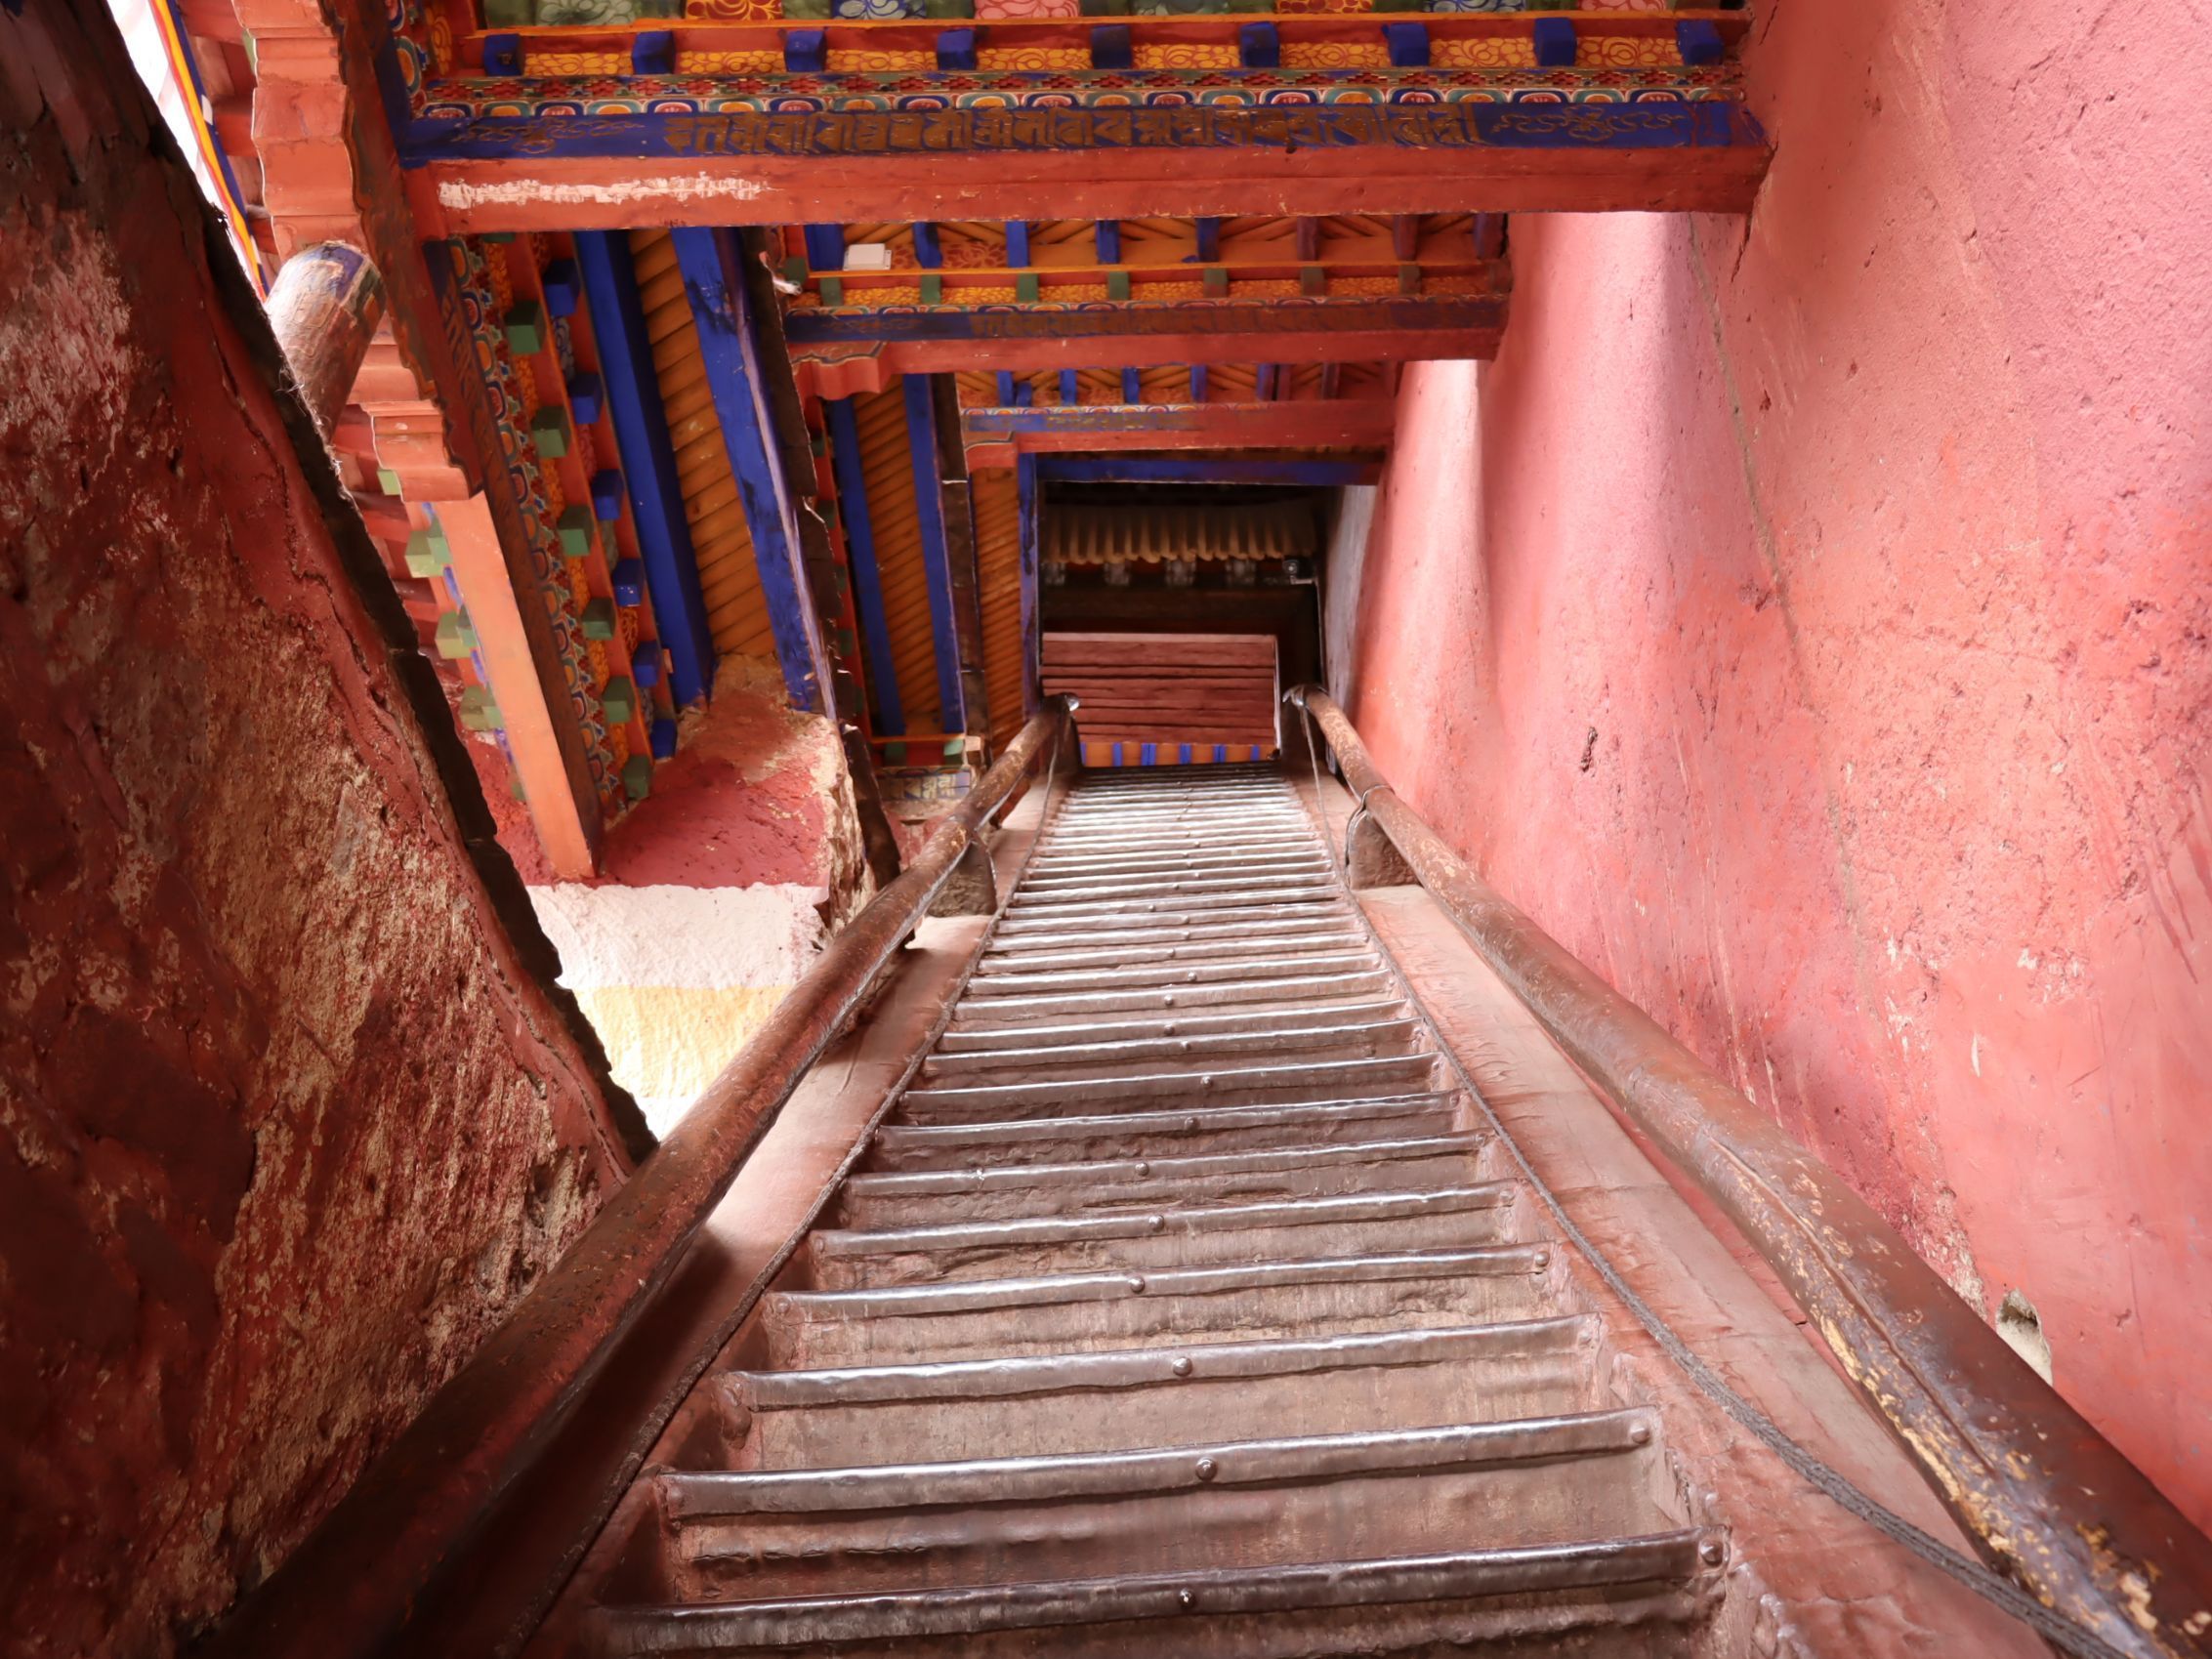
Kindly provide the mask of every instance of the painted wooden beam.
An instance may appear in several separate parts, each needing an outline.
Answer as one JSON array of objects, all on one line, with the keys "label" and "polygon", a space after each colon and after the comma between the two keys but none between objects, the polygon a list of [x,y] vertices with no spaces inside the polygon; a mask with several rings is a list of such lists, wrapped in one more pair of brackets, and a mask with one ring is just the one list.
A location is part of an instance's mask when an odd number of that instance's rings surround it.
[{"label": "painted wooden beam", "polygon": [[680,228],[671,234],[698,336],[702,363],[746,518],[778,656],[793,707],[813,712],[833,712],[829,658],[808,592],[796,517],[764,398],[750,309],[737,270],[738,253],[730,231]]},{"label": "painted wooden beam", "polygon": [[595,846],[601,822],[596,795],[577,789],[562,740],[562,726],[574,724],[565,696],[557,706],[547,695],[490,506],[480,494],[437,504],[437,523],[450,557],[450,574],[466,607],[469,655],[497,711],[509,763],[522,788],[541,847],[556,877],[569,881],[588,879],[595,873]]},{"label": "painted wooden beam", "polygon": [[969,721],[962,669],[960,639],[947,549],[934,393],[927,376],[906,376],[903,391],[912,470],[933,628],[941,725],[947,731],[966,732]]},{"label": "painted wooden beam", "polygon": [[1371,483],[1380,476],[1378,467],[1366,463],[1320,460],[1277,461],[1227,457],[1183,459],[1133,457],[1089,457],[1070,455],[1044,455],[1033,458],[1039,482],[1112,482],[1153,484],[1248,484],[1327,487]]},{"label": "painted wooden beam", "polygon": [[1022,408],[971,408],[964,412],[963,425],[971,467],[1013,465],[1019,454],[1136,449],[1356,448],[1387,443],[1392,434],[1396,405],[1388,398],[1162,405],[1050,405]]},{"label": "painted wooden beam", "polygon": [[856,608],[860,619],[870,685],[874,693],[877,731],[881,734],[902,735],[906,725],[897,685],[866,485],[856,415],[849,399],[825,399],[824,411]]},{"label": "painted wooden beam", "polygon": [[1565,211],[1746,211],[1772,156],[1763,129],[1740,104],[1713,101],[1547,104],[1483,103],[1024,111],[954,108],[888,117],[872,112],[660,114],[480,116],[466,122],[410,122],[401,145],[421,232],[629,228],[702,218],[748,224],[1024,219],[1049,202],[1058,216],[1098,220],[1160,217]]},{"label": "painted wooden beam", "polygon": [[1106,369],[1209,363],[1356,361],[1493,357],[1508,318],[1506,295],[1386,295],[1287,305],[1278,299],[1238,302],[1130,302],[1122,306],[935,308],[898,312],[803,308],[787,313],[785,327],[795,362],[818,377],[826,394],[882,388],[892,374],[1005,370],[1030,373],[1076,366]]},{"label": "painted wooden beam", "polygon": [[670,694],[680,708],[711,691],[716,654],[638,286],[625,238],[610,232],[582,232],[575,237],[576,256],[601,357],[601,377],[608,414],[614,423],[622,475],[650,592],[660,643],[668,651]]}]

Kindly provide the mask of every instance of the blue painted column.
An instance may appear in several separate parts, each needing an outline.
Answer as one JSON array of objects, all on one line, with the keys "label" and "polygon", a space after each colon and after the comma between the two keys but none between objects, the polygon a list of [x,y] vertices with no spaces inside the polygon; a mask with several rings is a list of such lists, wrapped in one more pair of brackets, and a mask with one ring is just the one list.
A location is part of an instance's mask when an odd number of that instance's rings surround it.
[{"label": "blue painted column", "polygon": [[832,714],[830,660],[807,587],[797,521],[762,391],[750,308],[738,270],[741,256],[732,231],[695,228],[674,229],[671,236],[697,331],[703,365],[747,522],[779,661],[793,707],[811,712]]},{"label": "blue painted column", "polygon": [[880,735],[902,735],[906,729],[892,650],[864,475],[856,415],[849,398],[823,400],[841,517],[845,524],[847,549]]},{"label": "blue painted column", "polygon": [[607,408],[615,428],[621,466],[660,641],[669,654],[669,691],[680,708],[711,692],[716,656],[641,300],[626,238],[615,232],[580,232],[573,238],[599,353]]},{"label": "blue painted column", "polygon": [[969,729],[942,502],[934,396],[929,376],[910,373],[902,378],[911,459],[932,620],[942,726],[949,733],[964,733]]}]

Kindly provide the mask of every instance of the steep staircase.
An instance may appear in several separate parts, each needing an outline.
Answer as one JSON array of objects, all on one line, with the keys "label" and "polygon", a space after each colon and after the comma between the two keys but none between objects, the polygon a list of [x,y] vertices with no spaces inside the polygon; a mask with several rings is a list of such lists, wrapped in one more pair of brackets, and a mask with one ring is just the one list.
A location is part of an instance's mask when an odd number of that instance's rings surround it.
[{"label": "steep staircase", "polygon": [[1729,1555],[1725,1534],[1693,1523],[1669,1474],[1657,1413],[1608,1395],[1600,1319],[1581,1305],[1531,1202],[1361,921],[1298,798],[1272,768],[1201,767],[1086,775],[1051,820],[939,1039],[827,1213],[689,1406],[677,1466],[647,1470],[587,1571],[585,1609],[548,1627],[558,1649],[588,1654],[818,1653],[1290,1656],[1461,1651],[1653,1655],[1698,1652]]}]

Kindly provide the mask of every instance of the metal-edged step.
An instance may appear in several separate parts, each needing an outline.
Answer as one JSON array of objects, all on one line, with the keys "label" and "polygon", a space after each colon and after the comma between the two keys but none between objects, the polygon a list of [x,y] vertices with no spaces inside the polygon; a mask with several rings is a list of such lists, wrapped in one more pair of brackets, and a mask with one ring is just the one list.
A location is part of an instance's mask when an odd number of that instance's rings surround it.
[{"label": "metal-edged step", "polygon": [[1325,1435],[1205,1439],[1198,1443],[1123,1451],[772,1472],[666,1472],[652,1478],[664,1530],[661,1563],[671,1597],[684,1599],[947,1588],[1070,1577],[1108,1559],[1124,1572],[1212,1569],[1365,1555],[1428,1555],[1482,1544],[1562,1543],[1645,1534],[1680,1524],[1662,1509],[1656,1414],[1635,1407],[1552,1417]]},{"label": "metal-edged step", "polygon": [[1409,1007],[1401,998],[1333,999],[1300,1003],[1272,1003],[1256,1009],[1096,1018],[1087,1020],[1040,1021],[998,1027],[953,1026],[941,1035],[933,1058],[1008,1050],[1117,1042],[1168,1036],[1202,1035],[1363,1024],[1400,1015]]},{"label": "metal-edged step", "polygon": [[1209,1571],[1183,1571],[934,1591],[914,1591],[684,1606],[623,1606],[596,1610],[590,1625],[597,1651],[623,1655],[715,1656],[788,1650],[895,1652],[908,1659],[1004,1659],[1049,1652],[1057,1659],[1124,1659],[1137,1654],[1205,1654],[1210,1659],[1322,1659],[1326,1656],[1490,1651],[1521,1642],[1593,1659],[1644,1659],[1675,1648],[1653,1644],[1661,1629],[1693,1626],[1717,1598],[1729,1551],[1719,1529],[1688,1528],[1629,1538]]},{"label": "metal-edged step", "polygon": [[1154,1070],[1096,1079],[1044,1077],[1016,1083],[981,1083],[910,1088],[901,1099],[897,1120],[916,1124],[978,1118],[1064,1115],[1172,1101],[1188,1106],[1256,1104],[1312,1098],[1318,1090],[1335,1089],[1352,1096],[1426,1089],[1435,1082],[1436,1055],[1423,1049],[1369,1058],[1315,1060],[1269,1066],[1228,1064],[1190,1072]]},{"label": "metal-edged step", "polygon": [[955,1010],[950,1029],[967,1030],[1051,1019],[1078,1018],[1107,1014],[1198,1009],[1220,1012],[1333,996],[1376,997],[1398,992],[1393,977],[1378,960],[1369,968],[1351,973],[1303,974],[1281,978],[1258,977],[1177,984],[1133,986],[1102,991],[1076,991],[963,1001]]},{"label": "metal-edged step", "polygon": [[1034,1162],[1083,1162],[1185,1154],[1201,1149],[1217,1151],[1349,1144],[1370,1140],[1412,1139],[1451,1133],[1459,1120],[1458,1097],[1448,1091],[1243,1106],[1121,1112],[1010,1120],[985,1118],[939,1125],[885,1124],[878,1129],[862,1168],[873,1170],[968,1169]]},{"label": "metal-edged step", "polygon": [[1195,1033],[1183,1032],[1084,1043],[1050,1043],[1023,1048],[943,1053],[932,1056],[920,1069],[920,1086],[927,1089],[955,1084],[1001,1084],[1013,1081],[1065,1081],[1155,1075],[1163,1064],[1221,1066],[1266,1058],[1298,1057],[1330,1061],[1402,1055],[1415,1052],[1423,1028],[1408,1015],[1355,1023],[1309,1025],[1285,1023],[1265,1027]]},{"label": "metal-edged step", "polygon": [[1328,1337],[801,1372],[725,1373],[716,1384],[731,1445],[742,1445],[744,1468],[782,1470],[1160,1447],[1190,1437],[1194,1424],[1263,1423],[1276,1435],[1298,1436],[1568,1415],[1604,1404],[1593,1372],[1597,1321],[1583,1316],[1512,1323]]},{"label": "metal-edged step", "polygon": [[1470,1133],[1413,1139],[1185,1154],[1169,1157],[1057,1163],[998,1164],[905,1174],[863,1172],[849,1178],[838,1199],[839,1225],[857,1228],[922,1226],[1017,1217],[1280,1201],[1376,1191],[1402,1191],[1450,1186],[1469,1181],[1487,1138]]},{"label": "metal-edged step", "polygon": [[[1259,957],[1294,951],[1305,953],[1361,948],[1366,940],[1348,918],[1340,918],[1332,928],[1318,928],[1288,936],[1199,939],[1177,938],[1113,946],[1109,960],[1119,969],[1145,964]],[[1096,943],[1070,943],[1055,949],[986,957],[975,976],[983,979],[1011,973],[1039,973],[1098,967],[1107,953]]]},{"label": "metal-edged step", "polygon": [[952,1358],[1079,1351],[1217,1340],[1263,1340],[1292,1329],[1307,1334],[1350,1334],[1527,1319],[1556,1312],[1561,1270],[1548,1244],[1517,1243],[1484,1247],[1171,1269],[1156,1268],[879,1287],[856,1291],[778,1291],[764,1299],[764,1327],[773,1364],[780,1368],[832,1368],[905,1358]]}]

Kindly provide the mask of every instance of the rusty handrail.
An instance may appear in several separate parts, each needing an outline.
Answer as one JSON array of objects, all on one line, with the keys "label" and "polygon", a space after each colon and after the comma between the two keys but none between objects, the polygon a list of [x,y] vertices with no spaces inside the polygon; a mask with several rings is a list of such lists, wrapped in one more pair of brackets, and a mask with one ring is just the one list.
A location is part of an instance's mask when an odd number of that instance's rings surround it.
[{"label": "rusty handrail", "polygon": [[1286,694],[1317,721],[1351,791],[1421,882],[1575,1064],[1726,1213],[1783,1280],[1833,1351],[1985,1556],[2050,1608],[2139,1659],[2204,1659],[2212,1634],[2212,1544],[2148,1478],[2049,1386],[1922,1261],[1901,1236],[1825,1164],[1492,889],[1381,777],[1342,709],[1316,685]]},{"label": "rusty handrail", "polygon": [[810,1067],[847,1023],[880,972],[924,917],[987,817],[1013,799],[1067,722],[1073,700],[1054,696],[1027,724],[969,793],[940,818],[914,861],[841,932],[760,1029],[561,1259],[270,1579],[226,1620],[201,1652],[208,1659],[360,1659],[389,1650],[420,1597],[522,1472],[666,1282],[752,1149]]}]

